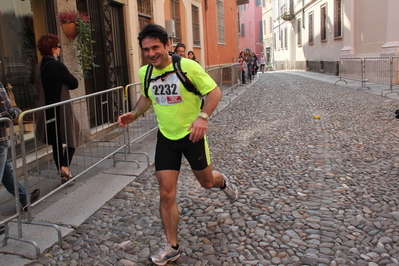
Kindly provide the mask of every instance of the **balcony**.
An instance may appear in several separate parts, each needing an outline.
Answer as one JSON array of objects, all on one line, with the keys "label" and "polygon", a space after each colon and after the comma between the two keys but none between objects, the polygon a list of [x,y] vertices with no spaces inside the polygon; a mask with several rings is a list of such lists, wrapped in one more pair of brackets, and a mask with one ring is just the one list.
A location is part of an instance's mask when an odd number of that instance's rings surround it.
[{"label": "balcony", "polygon": [[284,2],[286,3],[282,5],[280,10],[281,18],[282,19],[286,21],[289,21],[295,18],[293,6],[293,0],[286,0]]},{"label": "balcony", "polygon": [[247,4],[249,3],[249,0],[236,0],[237,6]]}]

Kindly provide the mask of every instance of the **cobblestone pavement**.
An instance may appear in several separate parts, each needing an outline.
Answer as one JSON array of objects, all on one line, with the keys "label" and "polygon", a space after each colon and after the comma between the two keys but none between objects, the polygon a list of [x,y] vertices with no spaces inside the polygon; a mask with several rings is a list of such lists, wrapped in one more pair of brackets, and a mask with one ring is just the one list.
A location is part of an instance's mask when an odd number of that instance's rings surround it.
[{"label": "cobblestone pavement", "polygon": [[[395,117],[394,111],[399,107],[398,101],[357,90],[333,85],[294,75],[279,73],[262,74],[255,84],[225,109],[212,119],[208,135],[215,168],[230,176],[243,193],[237,203],[231,204],[219,189],[206,190],[200,187],[184,162],[179,182],[178,201],[180,208],[179,239],[183,252],[181,258],[172,265],[399,265],[399,199],[398,170],[399,164],[398,131],[399,121]],[[151,167],[94,214],[72,234],[64,238],[62,247],[55,245],[31,265],[152,265],[146,258],[162,245],[164,236],[158,211],[158,187],[154,175],[155,168]]]}]

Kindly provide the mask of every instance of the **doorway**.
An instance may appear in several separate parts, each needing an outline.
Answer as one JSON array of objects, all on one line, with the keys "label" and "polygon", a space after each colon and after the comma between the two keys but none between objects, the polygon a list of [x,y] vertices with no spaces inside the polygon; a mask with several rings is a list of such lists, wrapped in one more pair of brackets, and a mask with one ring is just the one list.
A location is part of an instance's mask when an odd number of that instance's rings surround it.
[{"label": "doorway", "polygon": [[[93,67],[92,75],[85,79],[86,90],[86,94],[103,91],[112,88],[120,86],[124,86],[129,83],[128,76],[128,70],[124,21],[124,5],[108,0],[84,0],[90,19],[91,26],[93,29],[92,35],[93,43],[93,49],[95,56],[95,63],[98,67]],[[104,95],[103,93],[102,97],[97,97],[94,103],[89,104],[90,127],[97,126],[109,122],[113,122],[114,118],[118,116],[122,110],[118,110],[123,106],[118,107],[121,100],[114,95]],[[105,106],[113,106],[113,108],[108,108]],[[95,110],[101,110],[101,112],[95,112]],[[108,104],[104,105],[105,100]]]}]

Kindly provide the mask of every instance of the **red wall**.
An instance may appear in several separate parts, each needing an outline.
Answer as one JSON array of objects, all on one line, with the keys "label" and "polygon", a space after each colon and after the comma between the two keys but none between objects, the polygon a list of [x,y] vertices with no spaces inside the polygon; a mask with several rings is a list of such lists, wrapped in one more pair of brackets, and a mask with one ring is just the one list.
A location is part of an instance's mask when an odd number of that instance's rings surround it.
[{"label": "red wall", "polygon": [[216,1],[204,0],[202,1],[203,9],[204,32],[205,60],[206,68],[234,63],[238,60],[239,47],[238,46],[238,17],[236,1],[231,0],[227,1],[224,1],[224,20],[225,44],[218,44],[217,31],[217,24]]}]

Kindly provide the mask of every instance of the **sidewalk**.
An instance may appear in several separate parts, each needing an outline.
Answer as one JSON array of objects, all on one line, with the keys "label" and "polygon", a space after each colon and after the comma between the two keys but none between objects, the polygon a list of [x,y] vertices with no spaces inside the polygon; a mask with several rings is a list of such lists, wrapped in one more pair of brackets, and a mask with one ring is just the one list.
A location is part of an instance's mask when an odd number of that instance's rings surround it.
[{"label": "sidewalk", "polygon": [[[112,160],[108,160],[102,167],[99,172],[91,176],[75,182],[69,187],[63,190],[55,196],[49,197],[46,201],[34,208],[34,221],[55,223],[60,226],[63,238],[71,233],[108,201],[135,179],[147,169],[146,157],[141,155],[129,155],[129,159],[139,160],[140,164],[140,169],[131,163],[121,162],[117,163],[116,168],[112,167]],[[32,245],[9,239],[8,246],[0,248],[0,265],[15,266],[25,265],[34,261],[35,250]],[[40,248],[40,252],[42,253],[57,242],[57,236],[54,229],[47,227],[28,225],[23,226],[24,238],[36,241]],[[334,76],[302,71],[282,71],[278,73],[287,73],[301,76],[334,84],[339,78]],[[155,131],[148,136],[136,145],[141,148],[136,151],[148,153],[152,165],[153,161],[155,144]],[[226,99],[220,102],[217,113],[257,82],[257,78],[251,83],[246,86],[240,86],[232,93],[224,97]],[[388,89],[388,86],[370,84],[371,89],[366,91],[380,95],[382,90]],[[337,85],[345,86],[357,89],[362,82],[350,81],[346,84],[340,80]],[[398,94],[388,94],[389,98],[399,99]],[[10,224],[11,230],[15,230],[15,224]],[[3,240],[3,236],[1,236],[0,241]],[[258,75],[268,75],[266,73]],[[32,257],[32,259],[25,258]]]},{"label": "sidewalk", "polygon": [[[383,91],[384,96],[389,90],[389,85],[378,84],[374,83],[366,83],[367,88],[360,88],[362,84],[361,81],[351,80],[347,79],[344,81],[340,81],[338,76],[328,75],[317,73],[306,71],[280,71],[280,73],[286,73],[298,75],[305,77],[310,78],[329,83],[338,85],[340,86],[349,87],[366,91],[380,96]],[[386,97],[399,100],[399,93],[388,93]],[[399,92],[398,86],[395,91],[395,88],[393,91]]]}]

